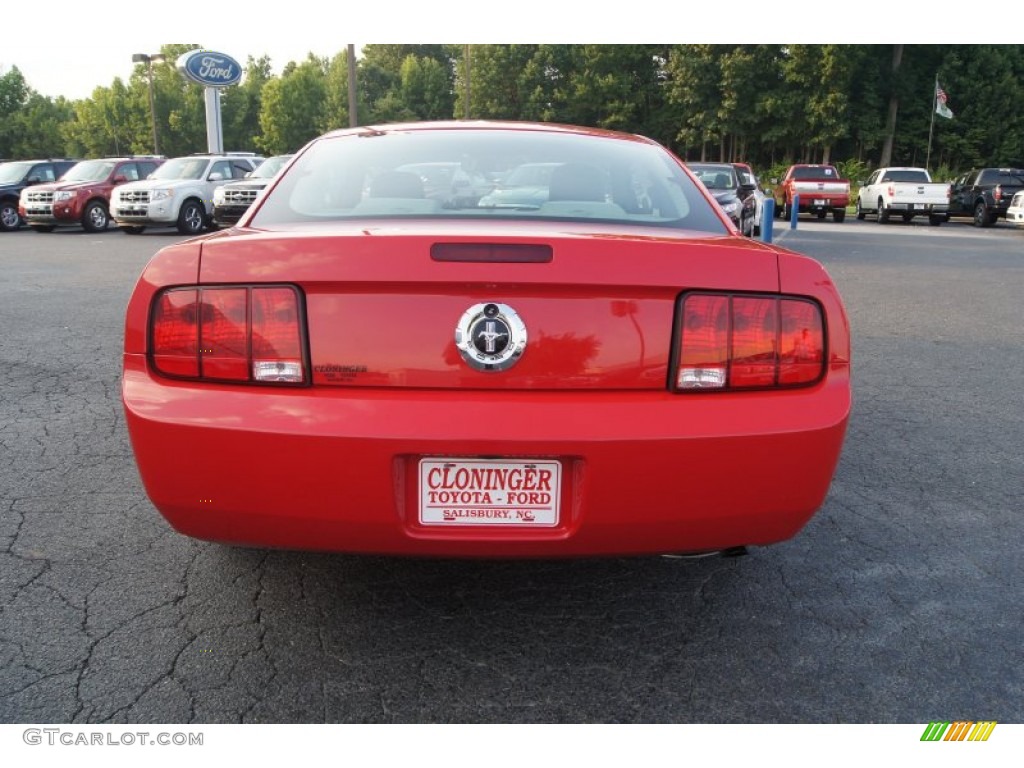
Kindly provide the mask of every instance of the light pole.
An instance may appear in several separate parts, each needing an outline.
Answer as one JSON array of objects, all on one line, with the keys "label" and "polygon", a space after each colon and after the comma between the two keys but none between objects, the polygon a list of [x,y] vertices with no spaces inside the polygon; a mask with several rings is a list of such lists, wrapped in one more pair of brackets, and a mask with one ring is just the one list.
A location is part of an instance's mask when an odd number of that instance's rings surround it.
[{"label": "light pole", "polygon": [[136,63],[146,63],[148,70],[148,87],[153,139],[154,154],[159,155],[157,125],[155,111],[155,100],[153,80],[153,63],[162,63],[165,59],[164,55],[160,54],[151,54],[137,53],[132,55],[132,61]]}]

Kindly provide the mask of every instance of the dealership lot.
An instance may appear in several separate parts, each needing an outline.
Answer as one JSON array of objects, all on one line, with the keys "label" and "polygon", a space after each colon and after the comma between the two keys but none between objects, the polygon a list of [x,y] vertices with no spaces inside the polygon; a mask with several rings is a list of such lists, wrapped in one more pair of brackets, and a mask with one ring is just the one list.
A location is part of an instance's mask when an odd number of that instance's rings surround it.
[{"label": "dealership lot", "polygon": [[234,549],[187,539],[172,531],[144,497],[127,440],[118,389],[123,311],[136,277],[157,248],[181,239],[175,234],[0,232],[0,722],[605,722],[921,722],[954,719],[1024,721],[1020,600],[1024,435],[1020,385],[1024,378],[1020,296],[1024,290],[1024,233],[1003,224],[981,231],[966,223],[886,225],[848,220],[840,225],[803,220],[794,232],[775,222],[779,243],[822,260],[842,290],[854,333],[854,405],[846,446],[827,504],[795,540],[739,558],[690,561],[662,558],[543,562],[412,560]]}]

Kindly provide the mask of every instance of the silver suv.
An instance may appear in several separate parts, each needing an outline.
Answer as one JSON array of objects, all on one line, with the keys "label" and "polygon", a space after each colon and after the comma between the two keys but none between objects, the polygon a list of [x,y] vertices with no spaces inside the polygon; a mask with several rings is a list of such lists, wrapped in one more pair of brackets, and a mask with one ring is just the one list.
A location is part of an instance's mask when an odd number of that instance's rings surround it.
[{"label": "silver suv", "polygon": [[192,235],[198,234],[211,223],[214,190],[231,180],[243,178],[257,167],[261,158],[252,155],[234,154],[219,155],[199,154],[172,159],[166,162],[146,180],[121,185],[112,192],[110,211],[114,221],[126,234],[139,234],[148,226],[175,226],[181,234]]}]

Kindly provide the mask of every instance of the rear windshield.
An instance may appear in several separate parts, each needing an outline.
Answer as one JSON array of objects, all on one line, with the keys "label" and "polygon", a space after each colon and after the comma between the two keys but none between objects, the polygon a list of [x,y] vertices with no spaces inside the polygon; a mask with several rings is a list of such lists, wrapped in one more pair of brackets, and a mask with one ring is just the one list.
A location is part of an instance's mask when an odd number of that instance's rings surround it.
[{"label": "rear windshield", "polygon": [[658,146],[642,142],[566,133],[491,129],[453,129],[371,131],[335,136],[315,142],[286,172],[249,225],[264,228],[295,222],[375,218],[449,218],[599,221],[687,229],[723,234],[728,231],[697,187],[668,152]]},{"label": "rear windshield", "polygon": [[1009,169],[1011,170],[1001,170],[997,172],[989,171],[985,173],[984,179],[984,183],[1008,186],[1020,185],[1024,184],[1024,170]]},{"label": "rear windshield", "polygon": [[734,189],[738,186],[737,175],[732,166],[702,165],[690,163],[688,167],[709,190],[727,190]]},{"label": "rear windshield", "polygon": [[797,180],[818,180],[823,179],[838,180],[840,177],[836,169],[830,166],[821,166],[819,167],[799,167],[792,170],[791,178]]},{"label": "rear windshield", "polygon": [[889,170],[883,175],[882,182],[911,182],[930,183],[929,175],[924,170],[910,169],[904,170]]}]

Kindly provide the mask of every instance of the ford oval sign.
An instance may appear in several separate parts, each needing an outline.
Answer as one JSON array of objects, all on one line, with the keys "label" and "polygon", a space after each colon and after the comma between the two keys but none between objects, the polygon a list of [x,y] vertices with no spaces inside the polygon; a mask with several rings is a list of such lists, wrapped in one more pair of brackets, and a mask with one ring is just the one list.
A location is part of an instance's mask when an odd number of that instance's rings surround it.
[{"label": "ford oval sign", "polygon": [[186,53],[179,57],[176,63],[179,70],[188,78],[201,85],[209,87],[223,87],[237,83],[241,79],[242,68],[233,58],[225,54],[203,49],[198,49]]}]

